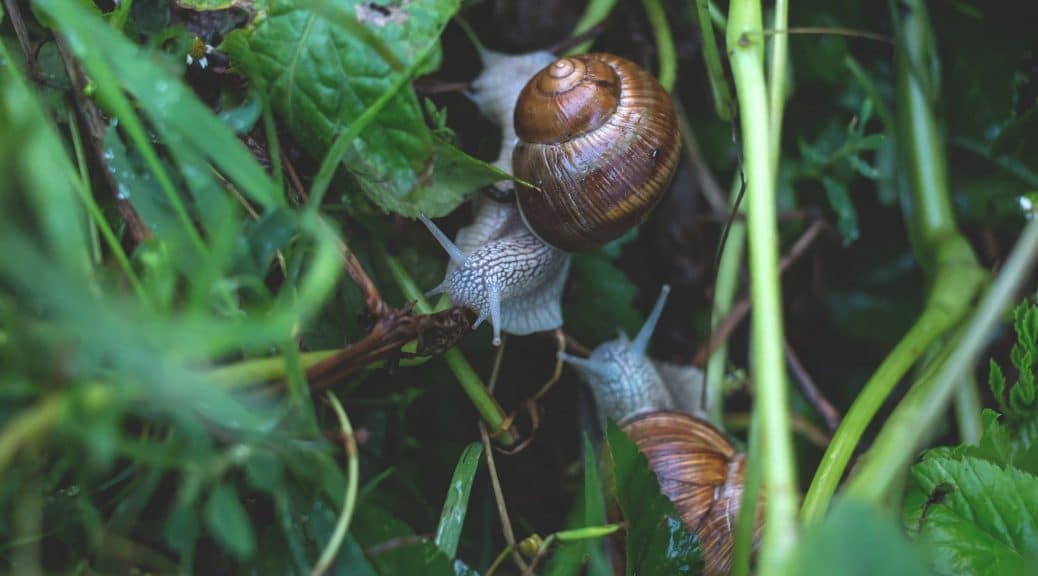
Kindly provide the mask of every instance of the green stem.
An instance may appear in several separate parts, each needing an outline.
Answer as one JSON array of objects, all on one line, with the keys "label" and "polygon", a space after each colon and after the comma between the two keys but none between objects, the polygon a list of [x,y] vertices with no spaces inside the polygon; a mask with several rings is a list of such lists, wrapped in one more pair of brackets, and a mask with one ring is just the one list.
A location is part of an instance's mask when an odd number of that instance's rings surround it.
[{"label": "green stem", "polygon": [[660,83],[667,92],[672,92],[676,81],[677,58],[674,44],[665,13],[660,0],[642,0],[649,22],[653,30],[655,38],[659,65],[658,78]]},{"label": "green stem", "polygon": [[[712,320],[710,329],[712,334],[730,311],[739,286],[739,273],[743,259],[746,237],[746,225],[742,219],[734,219],[731,225],[718,267],[714,288],[713,308],[711,314]],[[725,370],[727,366],[727,340],[717,346],[710,356],[706,366],[705,405],[710,421],[723,429],[724,382]],[[731,196],[733,204],[741,188],[741,180],[738,176],[734,179]],[[741,206],[739,212],[744,212]]]},{"label": "green stem", "polygon": [[722,121],[730,121],[732,112],[732,99],[717,44],[710,15],[711,3],[707,0],[696,0],[697,19],[702,37],[702,48],[716,114]]},{"label": "green stem", "polygon": [[359,463],[356,442],[350,421],[338,400],[333,393],[328,392],[326,396],[336,414],[344,440],[345,449],[348,461],[347,466],[347,484],[343,507],[332,535],[310,575],[319,576],[325,573],[335,560],[347,533],[357,498],[359,471]]},{"label": "green stem", "polygon": [[1013,303],[1038,258],[1038,221],[1031,221],[1025,229],[997,279],[988,291],[959,341],[953,344],[954,348],[934,377],[922,380],[912,388],[895,410],[865,457],[860,471],[848,484],[847,495],[875,502],[883,498],[898,475],[917,456],[919,431],[932,427],[942,415],[962,380],[962,374],[971,372],[992,331],[1002,320],[1006,307]]},{"label": "green stem", "polygon": [[[771,165],[773,173],[777,176],[780,155],[783,113],[786,99],[786,72],[788,57],[788,34],[784,33],[772,34],[771,56],[768,81],[769,127],[771,150]],[[773,26],[773,30],[788,30],[788,0],[776,0]]]},{"label": "green stem", "polygon": [[962,377],[963,381],[956,391],[955,406],[960,440],[965,444],[978,445],[983,434],[982,405],[975,372],[970,370]]},{"label": "green stem", "polygon": [[63,412],[65,404],[64,399],[59,395],[54,395],[40,402],[34,406],[20,411],[17,415],[10,419],[0,431],[0,473],[4,470],[18,452],[20,446],[34,438],[44,435],[60,418]]},{"label": "green stem", "polygon": [[[917,258],[931,275],[932,283],[926,306],[917,321],[881,365],[854,402],[837,431],[817,471],[806,496],[802,512],[805,523],[814,523],[822,518],[853,451],[877,411],[906,372],[934,342],[963,319],[971,308],[973,299],[986,278],[986,272],[980,268],[968,242],[958,230],[950,204],[945,169],[946,163],[939,130],[925,86],[929,79],[922,76],[923,67],[912,62],[922,62],[928,42],[928,26],[919,0],[910,0],[908,13],[901,19],[898,62],[897,143],[907,171],[903,202]],[[913,444],[925,428],[921,426],[901,440],[906,444]]]},{"label": "green stem", "polygon": [[749,449],[744,470],[744,485],[736,527],[733,546],[733,563],[732,572],[733,576],[747,576],[750,572],[753,538],[756,526],[757,508],[759,504],[761,477],[760,430],[758,418],[751,418],[749,430]]},{"label": "green stem", "polygon": [[764,75],[763,47],[760,40],[751,40],[749,34],[762,29],[760,2],[753,0],[732,0],[728,19],[727,42],[739,107],[747,187],[746,193],[749,261],[751,274],[751,296],[754,302],[751,319],[752,366],[757,394],[755,405],[761,428],[764,485],[769,493],[760,557],[760,574],[780,574],[797,540],[797,489],[785,374],[783,327],[776,214],[775,177],[772,169],[769,133],[761,127],[769,126],[767,93]]},{"label": "green stem", "polygon": [[[491,432],[504,444],[508,445],[514,443],[514,439],[505,427],[505,414],[494,398],[489,393],[478,375],[463,355],[455,348],[451,348],[443,356],[464,391]],[[385,254],[383,258],[406,299],[416,301],[415,309],[422,313],[430,313],[433,309],[409,273],[395,257]]]},{"label": "green stem", "polygon": [[[616,4],[616,0],[591,0],[587,4],[581,17],[578,21],[573,31],[574,36],[584,33],[605,20],[609,16]],[[581,54],[587,52],[593,44],[593,40],[587,40],[571,48],[566,54],[569,55]]]},{"label": "green stem", "polygon": [[805,524],[811,524],[821,520],[852,455],[867,427],[895,387],[930,345],[965,316],[981,278],[970,268],[960,270],[955,263],[962,250],[969,251],[969,245],[956,244],[960,249],[950,251],[949,257],[942,259],[935,287],[922,313],[910,329],[880,365],[859,394],[839,425],[824,455],[804,500],[802,515]]}]

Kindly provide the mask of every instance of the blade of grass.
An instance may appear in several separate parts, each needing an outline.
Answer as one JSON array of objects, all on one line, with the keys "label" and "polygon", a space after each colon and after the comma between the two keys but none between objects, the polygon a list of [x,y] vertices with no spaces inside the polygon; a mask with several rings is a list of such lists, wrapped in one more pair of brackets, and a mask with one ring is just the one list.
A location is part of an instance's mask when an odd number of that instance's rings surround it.
[{"label": "blade of grass", "polygon": [[481,442],[473,442],[466,447],[460,456],[448,488],[448,492],[441,513],[435,536],[435,543],[444,553],[447,557],[453,559],[456,555],[467,511],[470,493],[475,475],[478,469],[483,449]]}]

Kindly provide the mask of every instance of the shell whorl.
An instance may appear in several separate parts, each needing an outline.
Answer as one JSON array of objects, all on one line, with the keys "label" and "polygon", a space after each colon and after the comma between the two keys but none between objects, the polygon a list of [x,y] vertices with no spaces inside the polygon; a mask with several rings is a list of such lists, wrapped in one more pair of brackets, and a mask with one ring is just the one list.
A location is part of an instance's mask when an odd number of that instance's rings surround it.
[{"label": "shell whorl", "polygon": [[561,59],[546,67],[525,86],[516,105],[515,126],[519,141],[513,153],[513,174],[537,188],[519,187],[517,200],[526,224],[545,241],[567,251],[585,250],[616,238],[645,219],[661,199],[677,167],[681,144],[671,98],[650,73],[629,61],[610,54],[598,53]]}]

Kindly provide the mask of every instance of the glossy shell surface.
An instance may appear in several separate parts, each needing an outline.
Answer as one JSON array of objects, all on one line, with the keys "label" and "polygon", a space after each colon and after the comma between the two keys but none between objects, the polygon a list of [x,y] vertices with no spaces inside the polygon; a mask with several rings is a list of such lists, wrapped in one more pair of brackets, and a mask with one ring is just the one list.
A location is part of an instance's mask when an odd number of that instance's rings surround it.
[{"label": "glossy shell surface", "polygon": [[676,170],[681,145],[671,98],[650,73],[630,61],[609,54],[599,53],[560,59],[547,66],[527,83],[518,99],[515,112],[515,127],[519,142],[513,154],[513,174],[537,188],[520,187],[517,195],[519,208],[528,227],[544,241],[566,251],[588,250],[620,236],[644,220],[663,196]]}]

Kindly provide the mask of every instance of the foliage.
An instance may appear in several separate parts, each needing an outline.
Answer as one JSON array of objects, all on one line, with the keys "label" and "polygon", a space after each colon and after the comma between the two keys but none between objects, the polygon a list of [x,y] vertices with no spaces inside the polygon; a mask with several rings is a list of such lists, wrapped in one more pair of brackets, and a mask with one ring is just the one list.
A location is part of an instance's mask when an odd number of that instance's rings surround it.
[{"label": "foliage", "polygon": [[[0,570],[20,573],[521,574],[521,563],[552,576],[627,574],[699,574],[702,564],[698,538],[681,525],[637,447],[613,424],[600,431],[586,390],[568,369],[546,394],[539,391],[555,370],[554,338],[509,337],[498,376],[485,328],[459,339],[444,359],[414,355],[418,341],[389,343],[341,377],[319,382],[315,368],[369,343],[396,313],[405,327],[429,319],[407,305],[441,280],[446,258],[413,217],[426,213],[451,233],[468,220],[467,199],[504,175],[490,164],[501,136],[464,96],[486,49],[509,52],[562,45],[578,30],[592,32],[582,47],[618,52],[675,81],[674,98],[694,134],[670,195],[648,221],[607,247],[575,256],[563,304],[571,352],[638,329],[646,306],[664,281],[675,288],[652,349],[658,359],[688,363],[708,334],[708,315],[723,219],[698,194],[705,182],[722,188],[759,169],[775,185],[772,255],[784,254],[819,219],[828,231],[791,254],[781,284],[754,259],[731,270],[751,313],[772,295],[775,308],[754,325],[776,329],[822,391],[841,412],[870,393],[862,390],[891,350],[912,349],[856,437],[834,432],[851,453],[888,428],[883,402],[910,399],[957,348],[982,278],[947,273],[992,268],[993,282],[1032,210],[1038,182],[1038,94],[1032,24],[1002,2],[797,2],[787,25],[771,24],[785,2],[591,2],[582,17],[572,3],[262,0],[38,0],[0,3],[0,450]],[[981,421],[980,442],[964,443],[950,426],[919,427],[902,439],[906,449],[932,445],[899,484],[872,500],[845,493],[802,524],[777,527],[788,548],[769,540],[752,565],[762,573],[1013,574],[1038,564],[1038,308],[1030,298],[1011,315],[1017,339],[991,338],[984,407],[961,400],[957,416]],[[780,368],[761,375],[760,347],[736,324],[720,364],[751,377],[727,392],[728,432],[740,447],[747,410],[782,410],[803,430],[821,422],[807,397],[794,392],[788,407],[758,405],[761,381],[783,383]],[[766,503],[795,503],[823,455],[817,447],[797,436],[795,455],[763,455],[769,469],[801,482],[787,493],[764,487]],[[736,108],[751,75],[750,91],[769,107],[762,123],[739,133],[750,110]],[[494,424],[485,450],[477,423],[490,410],[524,446],[516,453]],[[948,206],[940,240],[930,246],[919,222]],[[749,15],[765,20],[721,45],[726,26]],[[766,58],[760,78],[732,60],[745,52]],[[768,158],[747,151],[742,133],[769,139]],[[786,78],[774,78],[773,55],[789,52]],[[506,507],[517,545],[503,536],[498,506]],[[906,105],[906,86],[918,86],[922,116]],[[933,307],[950,316],[941,323],[912,323]],[[926,173],[944,174],[946,186],[916,187]],[[503,501],[498,503],[487,464],[494,457]],[[749,204],[763,177],[746,179]],[[887,507],[903,500],[899,527]],[[931,141],[908,129],[930,123]],[[748,225],[751,243],[766,226]],[[870,463],[867,452],[851,479]]]}]

